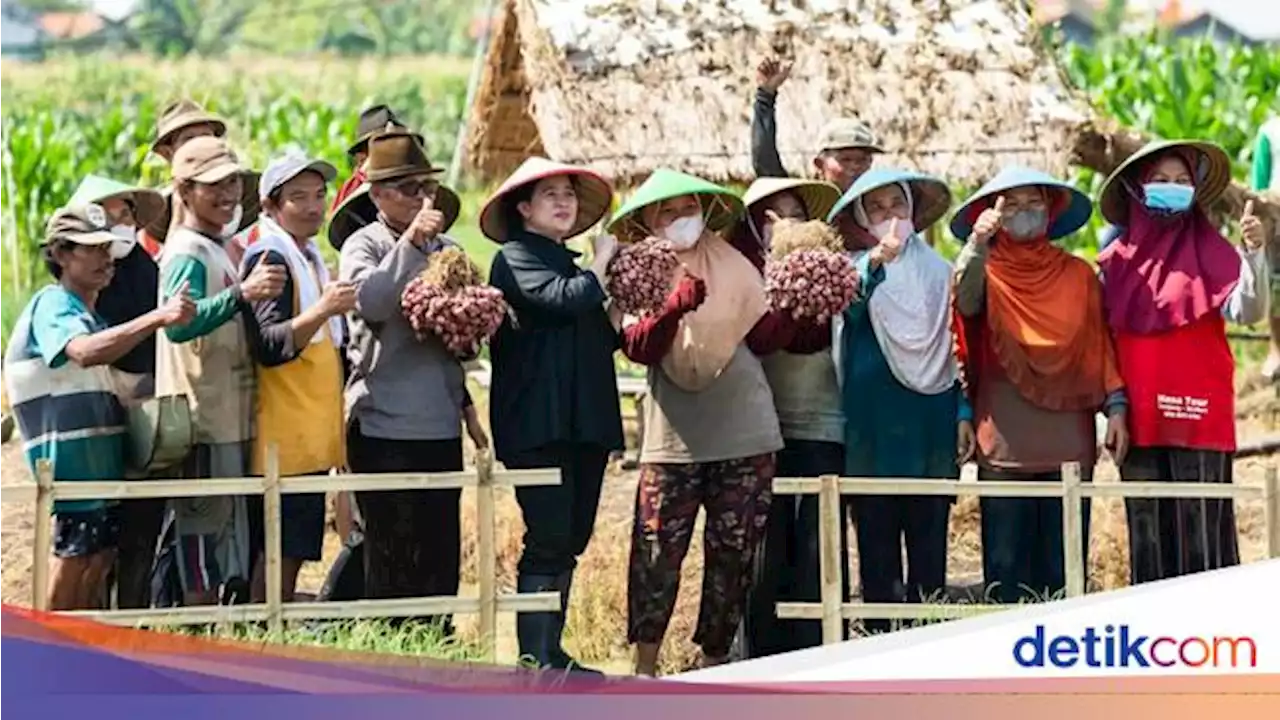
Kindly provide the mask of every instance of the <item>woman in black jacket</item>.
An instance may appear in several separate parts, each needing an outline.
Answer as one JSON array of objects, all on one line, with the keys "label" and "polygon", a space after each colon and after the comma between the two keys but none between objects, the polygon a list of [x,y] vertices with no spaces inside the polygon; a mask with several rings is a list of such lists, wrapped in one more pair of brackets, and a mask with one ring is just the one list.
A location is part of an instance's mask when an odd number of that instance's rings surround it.
[{"label": "woman in black jacket", "polygon": [[591,536],[607,462],[612,452],[624,448],[613,355],[618,346],[617,325],[606,306],[605,269],[617,245],[610,236],[596,239],[591,267],[584,269],[575,263],[579,254],[565,246],[565,241],[586,231],[608,211],[612,196],[611,184],[588,170],[533,157],[524,163],[486,203],[479,220],[484,235],[503,245],[490,270],[490,283],[502,291],[511,311],[491,342],[492,382],[490,400],[490,419],[497,459],[510,469],[560,468],[560,485],[515,489],[526,527],[523,552],[518,567],[518,592],[558,591],[562,600],[560,612],[518,614],[517,631],[521,655],[532,657],[540,667],[583,669],[560,646],[573,572]]}]

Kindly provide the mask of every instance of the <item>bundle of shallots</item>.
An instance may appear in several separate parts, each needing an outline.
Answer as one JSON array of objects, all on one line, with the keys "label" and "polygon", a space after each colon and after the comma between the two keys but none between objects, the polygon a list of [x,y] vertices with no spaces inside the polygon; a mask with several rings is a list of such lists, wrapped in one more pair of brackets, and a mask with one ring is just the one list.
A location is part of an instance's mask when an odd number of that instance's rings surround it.
[{"label": "bundle of shallots", "polygon": [[858,286],[856,272],[838,236],[830,226],[820,221],[799,222],[785,219],[774,222],[770,255],[765,271],[766,291],[771,309],[790,311],[793,317],[823,321],[842,312],[853,302]]},{"label": "bundle of shallots", "polygon": [[671,281],[679,261],[668,241],[650,238],[641,242],[621,247],[609,263],[607,291],[615,303],[625,314],[638,316],[661,308],[671,291]]},{"label": "bundle of shallots", "polygon": [[450,247],[432,255],[425,270],[407,284],[401,298],[402,310],[420,341],[432,335],[438,337],[458,358],[469,359],[478,354],[481,345],[496,332],[507,312],[507,305],[500,290],[484,284],[479,269],[460,248]]}]

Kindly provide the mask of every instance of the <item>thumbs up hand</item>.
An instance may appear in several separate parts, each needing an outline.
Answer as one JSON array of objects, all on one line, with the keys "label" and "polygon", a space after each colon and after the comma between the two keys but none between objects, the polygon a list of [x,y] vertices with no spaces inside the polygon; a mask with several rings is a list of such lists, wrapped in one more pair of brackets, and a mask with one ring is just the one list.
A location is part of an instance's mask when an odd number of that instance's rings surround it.
[{"label": "thumbs up hand", "polygon": [[1246,203],[1240,223],[1240,227],[1243,241],[1247,250],[1254,251],[1262,247],[1265,241],[1263,225],[1261,219],[1254,214],[1254,202],[1251,198]]},{"label": "thumbs up hand", "polygon": [[901,221],[897,218],[893,218],[890,222],[887,232],[880,238],[878,243],[870,252],[870,262],[874,265],[879,265],[891,262],[897,258],[901,251],[903,242],[898,235],[898,228]]},{"label": "thumbs up hand", "polygon": [[414,245],[419,247],[435,238],[443,230],[445,218],[443,212],[434,208],[434,197],[428,197],[423,203],[421,208],[411,223],[409,229],[405,234]]},{"label": "thumbs up hand", "polygon": [[975,244],[986,245],[1002,225],[1005,205],[1005,198],[1001,196],[996,199],[994,206],[983,211],[979,216],[973,227],[971,238]]}]

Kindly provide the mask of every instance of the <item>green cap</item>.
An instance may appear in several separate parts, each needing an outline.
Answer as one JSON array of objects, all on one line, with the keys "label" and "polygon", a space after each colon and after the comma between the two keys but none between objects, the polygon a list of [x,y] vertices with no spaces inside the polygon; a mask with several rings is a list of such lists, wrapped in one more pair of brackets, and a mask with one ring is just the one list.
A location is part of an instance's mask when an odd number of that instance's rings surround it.
[{"label": "green cap", "polygon": [[119,198],[132,201],[135,220],[139,227],[144,227],[162,214],[165,209],[165,198],[155,190],[131,186],[109,178],[90,174],[84,178],[66,205],[71,206],[79,206],[91,204],[100,205],[111,199]]},{"label": "green cap", "polygon": [[743,212],[743,201],[731,190],[688,174],[666,169],[658,169],[635,191],[609,222],[608,229],[619,241],[624,243],[641,241],[650,234],[638,215],[643,208],[670,199],[687,195],[696,195],[702,203],[706,217],[706,225],[709,230],[720,231],[730,226]]}]

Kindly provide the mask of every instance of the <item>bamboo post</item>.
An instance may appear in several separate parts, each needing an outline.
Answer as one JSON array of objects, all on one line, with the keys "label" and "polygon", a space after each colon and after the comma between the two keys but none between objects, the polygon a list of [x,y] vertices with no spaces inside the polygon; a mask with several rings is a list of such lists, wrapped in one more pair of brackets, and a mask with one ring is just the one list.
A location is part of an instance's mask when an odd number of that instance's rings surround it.
[{"label": "bamboo post", "polygon": [[1064,464],[1062,469],[1063,489],[1063,545],[1066,594],[1068,598],[1085,595],[1085,575],[1082,496],[1080,492],[1081,472],[1079,463],[1073,462]]},{"label": "bamboo post", "polygon": [[1273,466],[1267,469],[1265,480],[1266,506],[1265,517],[1268,536],[1268,556],[1273,559],[1280,558],[1280,470]]},{"label": "bamboo post", "polygon": [[839,643],[843,640],[841,607],[843,602],[841,577],[844,569],[840,565],[840,546],[841,500],[838,476],[826,475],[821,477],[821,490],[819,496],[820,535],[819,540],[823,644]]},{"label": "bamboo post", "polygon": [[462,170],[470,124],[473,103],[482,75],[491,36],[496,0],[488,0],[482,32],[476,47],[469,78],[463,109],[464,116],[455,139],[454,150],[447,176],[448,187],[456,187]]},{"label": "bamboo post", "polygon": [[495,518],[492,457],[486,450],[476,457],[477,473],[477,516],[479,540],[478,545],[478,559],[479,625],[482,651],[485,659],[494,660],[496,655],[497,619],[496,567]]},{"label": "bamboo post", "polygon": [[278,444],[272,443],[268,448],[263,482],[265,587],[268,630],[278,638],[283,631],[281,510],[281,495]]},{"label": "bamboo post", "polygon": [[34,530],[32,576],[33,608],[42,611],[48,610],[48,602],[50,590],[50,567],[53,521],[53,464],[48,458],[38,460],[36,476],[37,483],[36,510]]}]

